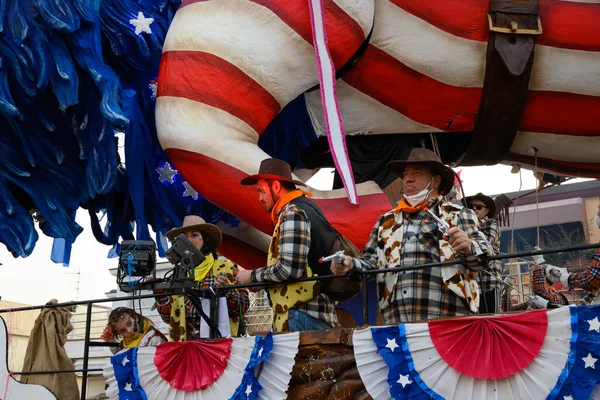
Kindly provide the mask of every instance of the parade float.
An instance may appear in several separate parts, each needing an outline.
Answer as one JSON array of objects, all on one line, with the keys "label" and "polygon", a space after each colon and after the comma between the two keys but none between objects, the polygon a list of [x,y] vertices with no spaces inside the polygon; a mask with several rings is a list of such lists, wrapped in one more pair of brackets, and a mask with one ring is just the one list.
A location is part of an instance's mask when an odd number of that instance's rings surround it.
[{"label": "parade float", "polygon": [[[256,172],[260,161],[270,156],[286,160],[305,178],[308,170],[335,166],[337,190],[311,192],[335,228],[362,248],[376,218],[392,206],[382,190],[395,178],[382,167],[421,145],[437,151],[445,163],[457,166],[508,163],[557,175],[599,178],[600,118],[600,1],[359,0],[145,0],[51,1],[14,2],[0,1],[0,112],[3,138],[0,150],[0,239],[15,256],[25,257],[33,252],[39,230],[55,239],[52,260],[68,264],[70,249],[82,229],[74,220],[79,208],[88,210],[96,238],[116,257],[121,239],[149,240],[152,226],[160,255],[168,249],[164,233],[188,214],[200,215],[224,229],[222,254],[248,269],[264,265],[272,226],[252,189],[239,185],[241,179]],[[507,315],[470,317],[384,327],[369,327],[166,344],[118,353],[105,368],[110,398],[170,399],[277,398],[333,399],[352,398],[545,398],[570,399],[589,398],[599,378],[596,363],[600,358],[598,307],[572,307]],[[25,390],[5,372],[6,389]],[[124,147],[125,160],[119,157],[118,146]]]}]

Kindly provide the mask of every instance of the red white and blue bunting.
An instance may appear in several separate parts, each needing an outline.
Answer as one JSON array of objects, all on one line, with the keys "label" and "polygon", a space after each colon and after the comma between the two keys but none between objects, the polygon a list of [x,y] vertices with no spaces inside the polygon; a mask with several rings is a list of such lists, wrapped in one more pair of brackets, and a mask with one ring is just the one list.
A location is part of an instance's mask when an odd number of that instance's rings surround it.
[{"label": "red white and blue bunting", "polygon": [[[270,333],[263,337],[258,336],[210,341],[196,341],[177,343],[165,343],[158,346],[123,350],[111,358],[111,363],[103,369],[108,385],[106,392],[107,397],[120,400],[159,399],[163,400],[176,399],[190,400],[255,399],[259,398],[274,399],[285,399],[299,344],[298,332],[274,336]],[[255,366],[263,365],[259,379],[255,375]]]},{"label": "red white and blue bunting", "polygon": [[[352,342],[358,371],[368,393],[375,399],[480,399],[484,398],[513,399],[547,399],[570,400],[597,398],[600,389],[600,306],[586,307],[566,307],[550,311],[542,310],[506,315],[461,318],[385,327],[373,327],[354,331]],[[113,357],[105,372],[109,386],[105,394],[112,399],[236,399],[285,399],[299,346],[299,337],[297,333],[230,339],[221,341],[180,344],[166,343],[155,348],[150,347],[124,351]],[[214,344],[215,349],[203,349],[210,343]],[[260,364],[263,368],[257,378],[256,373]]]},{"label": "red white and blue bunting", "polygon": [[[388,327],[374,327],[355,332],[353,338],[355,357],[360,375],[369,394],[375,399],[478,399],[482,398],[523,399],[556,399],[565,400],[588,399],[600,378],[600,308],[596,307],[567,307],[550,311],[541,311],[491,317],[462,318],[419,324],[404,324]],[[538,343],[541,338],[539,350],[532,354]]]}]

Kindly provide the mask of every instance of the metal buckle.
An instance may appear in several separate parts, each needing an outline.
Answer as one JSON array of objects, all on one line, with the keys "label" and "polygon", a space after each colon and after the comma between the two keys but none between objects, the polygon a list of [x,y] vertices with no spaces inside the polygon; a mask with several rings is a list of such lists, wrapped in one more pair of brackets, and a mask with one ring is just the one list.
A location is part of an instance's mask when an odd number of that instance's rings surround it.
[{"label": "metal buckle", "polygon": [[499,27],[494,26],[491,15],[487,14],[488,20],[489,30],[493,32],[503,33],[510,34],[533,35],[541,35],[543,32],[540,17],[537,18],[537,23],[538,29],[519,29],[516,21],[509,21],[509,28]]}]

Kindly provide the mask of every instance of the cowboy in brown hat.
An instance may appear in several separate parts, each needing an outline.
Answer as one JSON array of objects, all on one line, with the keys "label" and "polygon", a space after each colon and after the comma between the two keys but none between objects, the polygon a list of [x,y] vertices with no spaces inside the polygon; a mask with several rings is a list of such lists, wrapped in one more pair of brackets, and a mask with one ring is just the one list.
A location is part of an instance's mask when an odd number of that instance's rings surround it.
[{"label": "cowboy in brown hat", "polygon": [[[469,208],[473,210],[477,216],[479,223],[479,229],[484,235],[492,247],[495,253],[498,253],[500,249],[500,228],[499,224],[494,218],[496,214],[496,208],[494,200],[480,192],[475,195],[466,197],[465,200]],[[478,277],[482,291],[482,297],[480,313],[495,313],[500,302],[499,297],[502,284],[501,279],[502,262],[498,260],[489,262],[489,273],[483,272],[478,273]]]},{"label": "cowboy in brown hat", "polygon": [[[388,167],[403,179],[404,195],[396,208],[380,216],[373,230],[369,241],[363,251],[363,256],[359,258],[345,257],[344,262],[332,266],[332,271],[337,275],[360,271],[407,266],[415,266],[457,259],[466,260],[469,266],[474,268],[478,266],[482,255],[490,251],[490,246],[477,228],[477,218],[472,211],[442,200],[442,196],[451,190],[455,176],[451,168],[445,166],[434,152],[421,148],[414,148],[406,160],[389,162]],[[405,322],[474,313],[478,311],[479,301],[479,290],[474,272],[458,264],[445,267],[422,268],[400,273],[386,273],[376,275],[379,305],[386,324]],[[442,227],[432,214],[448,224],[450,228]]]},{"label": "cowboy in brown hat", "polygon": [[[259,200],[265,207],[266,211],[271,213],[274,229],[268,255],[267,266],[253,271],[240,271],[235,282],[239,284],[270,282],[278,282],[282,284],[269,288],[269,298],[274,311],[273,329],[277,331],[322,330],[337,326],[338,321],[333,303],[326,294],[320,291],[321,286],[318,281],[292,283],[291,281],[315,275],[309,264],[309,252],[316,244],[311,239],[311,233],[319,232],[319,227],[327,228],[328,224],[317,206],[309,199],[312,195],[296,188],[296,186],[306,186],[301,182],[293,179],[290,165],[280,159],[270,158],[261,162],[258,174],[249,176],[241,181],[241,185],[256,185]],[[317,213],[323,217],[310,218]]]},{"label": "cowboy in brown hat", "polygon": [[[205,256],[205,260],[193,269],[194,278],[202,289],[213,288],[220,288],[232,285],[239,267],[231,261],[219,258],[217,250],[222,241],[223,236],[221,230],[215,225],[206,222],[203,218],[193,215],[189,215],[184,218],[182,226],[171,230],[166,233],[167,238],[172,241],[180,234],[184,234]],[[202,320],[200,314],[189,299],[183,296],[167,296],[155,298],[157,309],[164,322],[170,325],[170,336],[172,341],[182,341],[198,337]],[[243,315],[249,307],[249,294],[247,289],[225,290],[224,295],[229,317],[229,326],[232,337],[244,334]],[[161,289],[153,292],[160,293]]]}]

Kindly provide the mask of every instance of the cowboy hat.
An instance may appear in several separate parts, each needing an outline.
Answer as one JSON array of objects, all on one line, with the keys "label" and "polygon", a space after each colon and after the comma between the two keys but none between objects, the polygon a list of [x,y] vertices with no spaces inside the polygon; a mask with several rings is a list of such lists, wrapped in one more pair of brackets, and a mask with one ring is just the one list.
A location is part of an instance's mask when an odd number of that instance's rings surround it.
[{"label": "cowboy hat", "polygon": [[441,176],[440,191],[447,193],[450,191],[454,183],[455,175],[453,170],[442,163],[438,155],[428,149],[422,148],[414,148],[411,151],[407,159],[400,161],[401,160],[392,161],[387,164],[387,168],[394,172],[400,177],[402,177],[406,165],[411,164],[424,165],[432,170],[433,173]]},{"label": "cowboy hat", "polygon": [[289,182],[297,185],[306,186],[303,182],[295,180],[292,177],[291,168],[289,164],[281,160],[274,158],[269,158],[262,161],[259,168],[258,174],[248,176],[240,181],[241,185],[252,185],[256,184],[258,180],[273,180]]},{"label": "cowboy hat", "polygon": [[177,236],[182,233],[193,231],[201,232],[204,243],[204,247],[212,250],[216,250],[222,241],[222,231],[215,225],[206,223],[204,219],[195,215],[189,215],[184,217],[182,226],[171,230],[166,233],[167,238],[172,241]]},{"label": "cowboy hat", "polygon": [[479,200],[483,202],[484,204],[488,209],[488,217],[493,218],[495,215],[496,210],[496,206],[494,200],[490,197],[485,195],[480,192],[475,195],[466,197],[465,200],[469,207],[470,209],[470,203],[474,200]]}]

